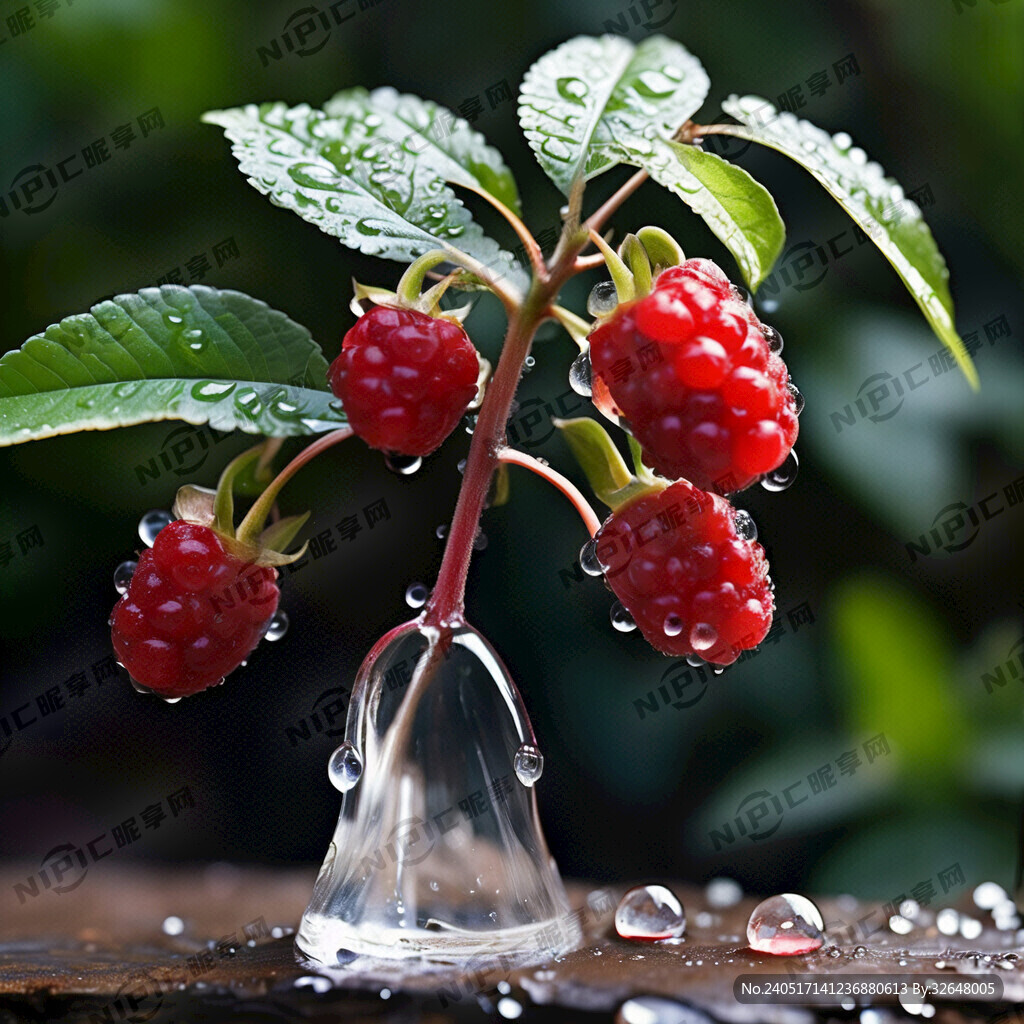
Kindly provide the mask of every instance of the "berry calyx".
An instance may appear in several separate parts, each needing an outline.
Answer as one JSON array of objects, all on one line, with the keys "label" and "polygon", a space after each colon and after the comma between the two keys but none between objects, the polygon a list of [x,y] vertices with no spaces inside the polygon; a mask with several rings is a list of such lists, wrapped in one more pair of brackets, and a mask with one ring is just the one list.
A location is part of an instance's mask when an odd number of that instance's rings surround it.
[{"label": "berry calyx", "polygon": [[696,655],[708,663],[728,666],[744,651],[756,647],[768,633],[774,609],[773,589],[763,548],[748,537],[747,520],[741,516],[738,528],[736,509],[723,497],[703,491],[683,479],[668,486],[655,485],[612,511],[594,538],[592,550],[610,587],[650,644],[664,654],[680,657]]},{"label": "berry calyx", "polygon": [[609,416],[624,419],[644,450],[645,462],[661,475],[670,479],[685,478],[703,489],[725,494],[745,487],[782,464],[793,447],[798,431],[798,405],[786,366],[769,341],[779,339],[777,333],[762,324],[748,303],[739,298],[725,274],[709,259],[692,259],[660,272],[649,295],[621,306],[589,335],[595,403]]},{"label": "berry calyx", "polygon": [[380,305],[364,313],[344,337],[341,353],[330,366],[328,377],[333,392],[343,402],[352,429],[373,448],[411,456],[424,456],[436,450],[458,425],[459,420],[477,394],[480,360],[471,340],[458,322],[411,309]]}]

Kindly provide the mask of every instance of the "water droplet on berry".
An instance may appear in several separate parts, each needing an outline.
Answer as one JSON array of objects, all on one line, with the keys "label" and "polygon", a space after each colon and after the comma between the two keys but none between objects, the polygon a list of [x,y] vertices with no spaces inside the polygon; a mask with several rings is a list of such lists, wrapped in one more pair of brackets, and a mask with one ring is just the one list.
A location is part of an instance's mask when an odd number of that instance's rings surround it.
[{"label": "water droplet on berry", "polygon": [[132,677],[128,678],[134,690],[139,693],[145,695],[149,695],[153,693],[149,688],[140,683]]},{"label": "water droplet on berry", "polygon": [[541,777],[544,766],[544,757],[538,747],[525,743],[518,748],[514,757],[513,765],[516,776],[525,787],[532,787]]},{"label": "water droplet on berry", "polygon": [[482,531],[478,531],[473,540],[473,550],[480,551],[486,549],[488,542],[488,538]]},{"label": "water droplet on berry", "polygon": [[610,620],[614,629],[621,632],[630,632],[636,629],[636,622],[622,603],[617,600],[612,606],[610,610]]},{"label": "water droplet on berry", "polygon": [[633,888],[626,892],[616,909],[615,928],[620,937],[633,940],[654,941],[681,937],[685,931],[686,919],[684,907],[672,891],[660,885],[646,885]]},{"label": "water droplet on berry", "polygon": [[705,896],[709,905],[714,908],[719,909],[730,907],[739,902],[743,894],[742,888],[739,883],[729,877],[719,877],[711,880],[707,885],[705,891]]},{"label": "water droplet on berry", "polygon": [[718,635],[716,629],[711,624],[703,622],[699,622],[692,627],[689,637],[690,646],[696,651],[707,651],[714,647],[718,640]]},{"label": "water droplet on berry", "polygon": [[389,470],[399,475],[408,476],[417,472],[422,467],[422,458],[418,456],[409,456],[396,453],[389,453],[385,455],[385,464]]},{"label": "water droplet on berry", "polygon": [[740,539],[750,541],[756,541],[758,534],[757,528],[753,519],[747,511],[737,509],[734,513],[733,519],[736,534]]},{"label": "water droplet on berry", "polygon": [[762,323],[761,329],[770,351],[777,354],[782,352],[783,348],[783,339],[780,333],[773,327]]},{"label": "water droplet on berry", "polygon": [[439,524],[435,530],[435,535],[439,540],[443,540],[446,538],[448,531],[448,524]]},{"label": "water droplet on berry", "polygon": [[794,955],[811,952],[820,948],[824,943],[824,924],[818,908],[807,898],[796,894],[786,893],[769,898],[758,905],[752,913],[747,926],[747,939],[752,949],[774,955]]},{"label": "water droplet on berry", "polygon": [[148,547],[152,547],[159,532],[175,518],[168,510],[151,510],[142,517],[138,526],[138,533],[140,538]]},{"label": "water droplet on berry", "polygon": [[115,570],[113,576],[114,587],[118,593],[123,595],[128,591],[132,577],[137,567],[137,562],[129,560],[121,563]]},{"label": "water droplet on berry", "polygon": [[732,287],[732,292],[735,298],[749,305],[752,305],[752,295],[750,291],[745,288],[734,284]]},{"label": "water droplet on berry", "polygon": [[588,575],[596,577],[600,576],[604,573],[604,568],[598,557],[597,552],[598,543],[596,538],[592,538],[580,549],[579,560],[582,569]]},{"label": "water droplet on berry", "polygon": [[352,743],[345,741],[333,752],[328,765],[328,774],[332,785],[339,791],[343,793],[348,792],[359,782],[363,769],[363,763],[362,758],[358,750]]},{"label": "water droplet on berry", "polygon": [[304,976],[297,979],[293,982],[293,987],[297,989],[302,988],[308,988],[316,994],[323,994],[329,992],[332,988],[332,984],[328,978],[320,976]]},{"label": "water droplet on berry", "polygon": [[804,397],[795,384],[791,382],[787,385],[790,393],[794,399],[796,415],[800,415],[804,409],[805,403]]},{"label": "water droplet on berry", "polygon": [[430,592],[428,587],[424,584],[420,582],[413,582],[407,588],[405,594],[405,600],[409,607],[416,609],[423,607],[428,599]]},{"label": "water droplet on berry", "polygon": [[579,354],[571,365],[569,375],[569,382],[572,389],[575,393],[588,398],[592,397],[592,369],[589,350]]},{"label": "water droplet on berry", "polygon": [[788,489],[796,479],[799,467],[799,461],[795,451],[791,451],[780,466],[763,476],[760,482],[765,489],[772,492],[778,492]]},{"label": "water droplet on berry", "polygon": [[614,282],[610,281],[603,281],[595,285],[589,295],[587,302],[587,311],[592,317],[597,318],[608,316],[616,310],[619,304],[618,295]]},{"label": "water droplet on berry", "polygon": [[698,654],[690,654],[685,657],[686,663],[691,667],[699,668],[707,664]]},{"label": "water droplet on berry", "polygon": [[663,628],[666,635],[670,637],[678,636],[682,632],[683,626],[683,622],[680,616],[674,613],[666,616],[663,624]]},{"label": "water droplet on berry", "polygon": [[278,610],[274,615],[271,620],[264,635],[266,640],[271,642],[275,642],[283,638],[287,631],[289,626],[289,619],[286,613],[282,610]]},{"label": "water droplet on berry", "polygon": [[181,701],[183,697],[173,697],[157,694],[157,696],[164,702],[168,704],[175,704]]}]

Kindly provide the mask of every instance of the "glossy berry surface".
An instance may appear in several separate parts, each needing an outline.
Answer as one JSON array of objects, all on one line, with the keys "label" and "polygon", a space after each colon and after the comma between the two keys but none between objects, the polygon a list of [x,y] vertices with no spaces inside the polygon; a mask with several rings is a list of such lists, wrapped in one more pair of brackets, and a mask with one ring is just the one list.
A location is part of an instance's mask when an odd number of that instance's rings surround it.
[{"label": "glossy berry surface", "polygon": [[465,331],[458,324],[411,310],[377,306],[362,316],[344,337],[341,354],[331,364],[328,375],[331,388],[344,405],[352,429],[372,447],[409,456],[424,456],[436,450],[454,429],[476,393],[479,370],[478,355]]},{"label": "glossy berry surface", "polygon": [[737,296],[725,274],[710,260],[694,259],[661,272],[648,296],[622,307],[590,334],[590,349],[595,401],[606,413],[625,419],[644,451],[646,464],[669,479],[685,478],[703,489],[723,493],[742,489],[783,463],[798,436],[797,401],[785,364],[773,347],[782,347],[778,334],[761,323],[750,306]]},{"label": "glossy berry surface", "polygon": [[161,695],[172,697],[187,696],[216,684],[241,663],[261,639],[277,609],[279,598],[276,569],[245,562],[228,552],[213,529],[177,519],[159,531],[151,550],[142,551],[128,589],[115,606],[112,617],[112,637],[115,654],[134,680]]},{"label": "glossy berry surface", "polygon": [[758,646],[769,630],[774,609],[774,599],[763,547],[743,535],[749,531],[737,528],[737,516],[741,527],[750,521],[724,498],[700,490],[684,480],[640,496],[610,515],[597,534],[594,551],[609,585],[653,648],[678,658],[695,654],[707,662],[724,665],[734,662],[742,651]]}]

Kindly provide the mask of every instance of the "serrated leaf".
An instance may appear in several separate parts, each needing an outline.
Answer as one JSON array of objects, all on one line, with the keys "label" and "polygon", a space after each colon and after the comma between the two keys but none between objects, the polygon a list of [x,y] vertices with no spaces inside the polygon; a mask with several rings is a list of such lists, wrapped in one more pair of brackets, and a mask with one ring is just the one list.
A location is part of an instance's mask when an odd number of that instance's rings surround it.
[{"label": "serrated leaf", "polygon": [[523,285],[525,280],[512,256],[486,235],[435,168],[400,146],[378,141],[363,116],[346,115],[333,118],[304,104],[290,109],[283,102],[208,112],[202,120],[222,126],[248,182],[277,205],[288,208],[348,246],[371,255],[407,262],[435,249],[468,254],[495,274]]},{"label": "serrated leaf", "polygon": [[703,218],[713,232],[734,256],[751,290],[756,290],[780,254],[785,240],[785,227],[771,194],[744,170],[694,146],[658,139],[649,141],[650,152],[630,157],[629,161],[647,170],[653,180],[668,188]]},{"label": "serrated leaf", "polygon": [[469,123],[438,104],[410,94],[402,94],[389,86],[369,92],[361,87],[339,92],[324,105],[324,111],[331,118],[351,117],[363,120],[373,138],[387,145],[400,145],[417,159],[431,165],[445,181],[488,192],[518,214],[520,201],[515,180],[499,151],[487,143],[483,135],[472,128]]},{"label": "serrated leaf", "polygon": [[327,362],[307,330],[280,312],[240,292],[200,286],[165,285],[115,297],[94,306],[89,313],[69,316],[0,358],[0,446],[81,430],[106,429],[149,421],[179,419],[220,429],[280,436],[306,435],[332,429],[347,423],[341,405],[326,388]]},{"label": "serrated leaf", "polygon": [[731,97],[723,103],[723,109],[742,123],[738,125],[720,125],[717,130],[776,149],[804,167],[839,203],[883,253],[895,269],[940,339],[951,351],[973,387],[978,388],[978,377],[972,361],[956,330],[952,300],[948,288],[948,268],[917,205],[903,193],[903,189],[844,134],[834,136],[787,111],[778,112],[772,104],[756,96]]},{"label": "serrated leaf", "polygon": [[617,34],[598,37],[577,36],[547,54],[531,67],[521,84],[519,114],[521,126],[543,169],[567,196],[576,177],[587,180],[625,161],[630,137],[671,137],[699,109],[707,93],[710,81],[700,62],[681,45],[662,36],[652,36],[637,45]]}]

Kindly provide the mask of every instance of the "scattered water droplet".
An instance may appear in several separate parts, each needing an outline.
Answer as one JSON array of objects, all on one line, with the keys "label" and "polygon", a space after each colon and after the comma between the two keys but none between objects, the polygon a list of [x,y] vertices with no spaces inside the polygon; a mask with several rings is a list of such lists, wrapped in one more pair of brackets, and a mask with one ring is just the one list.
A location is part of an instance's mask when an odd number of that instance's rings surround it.
[{"label": "scattered water droplet", "polygon": [[899,906],[899,914],[909,920],[915,920],[920,910],[920,906],[916,900],[908,898],[902,901]]},{"label": "scattered water droplet", "polygon": [[739,509],[735,510],[733,519],[736,533],[740,539],[750,541],[756,541],[758,534],[757,528],[753,519],[748,512]]},{"label": "scattered water droplet", "polygon": [[671,613],[665,617],[663,624],[663,629],[666,635],[670,637],[678,636],[682,632],[683,626],[683,621],[679,615],[674,613]]},{"label": "scattered water droplet", "polygon": [[579,560],[582,569],[587,575],[595,577],[601,576],[604,572],[604,568],[598,557],[597,552],[598,543],[596,538],[592,538],[580,549]]},{"label": "scattered water droplet", "polygon": [[615,916],[615,928],[619,936],[625,939],[641,941],[656,941],[682,937],[686,927],[686,915],[682,904],[672,891],[661,885],[636,886],[625,893],[618,905]]},{"label": "scattered water droplet", "polygon": [[137,562],[129,560],[123,562],[118,565],[114,572],[113,577],[114,586],[117,592],[122,595],[127,592],[133,575],[137,567]]},{"label": "scattered water droplet", "polygon": [[761,313],[771,315],[778,311],[780,304],[778,300],[765,297],[758,300],[758,306]]},{"label": "scattered water droplet", "polygon": [[138,526],[138,533],[140,538],[148,547],[152,546],[159,532],[175,518],[168,510],[151,510],[142,517]]},{"label": "scattered water droplet", "polygon": [[960,918],[959,928],[960,934],[966,939],[973,940],[979,937],[982,933],[983,927],[980,921],[964,915]]},{"label": "scattered water droplet", "polygon": [[395,453],[389,453],[385,455],[385,464],[389,470],[399,475],[408,476],[417,472],[422,467],[422,458],[418,456],[408,456]]},{"label": "scattered water droplet", "polygon": [[172,697],[159,694],[155,694],[164,702],[172,705],[181,701],[183,697]]},{"label": "scattered water droplet", "polygon": [[469,414],[465,416],[463,421],[466,433],[471,435],[474,433],[478,420],[478,414]]},{"label": "scattered water droplet", "polygon": [[807,898],[797,894],[787,893],[769,898],[758,905],[753,912],[747,926],[747,939],[752,949],[774,955],[796,955],[811,952],[820,948],[824,943],[824,924],[818,908]]},{"label": "scattered water droplet", "polygon": [[585,99],[589,92],[589,86],[582,80],[575,77],[564,77],[557,80],[556,87],[559,94],[562,98],[574,104],[585,105]]},{"label": "scattered water droplet", "polygon": [[569,382],[572,389],[575,393],[588,398],[592,397],[592,370],[589,350],[578,355],[571,365],[569,373]]},{"label": "scattered water droplet", "polygon": [[520,746],[516,752],[513,765],[516,776],[524,786],[531,787],[539,780],[543,772],[544,764],[544,757],[538,747],[525,743]]},{"label": "scattered water droplet", "polygon": [[176,936],[180,935],[184,932],[185,926],[183,921],[180,917],[172,915],[164,919],[161,926],[164,934],[170,936]]},{"label": "scattered water droplet", "polygon": [[479,551],[486,549],[488,542],[487,535],[481,531],[478,531],[475,536],[472,545],[474,550]]},{"label": "scattered water droplet", "polygon": [[614,629],[621,632],[630,632],[636,629],[636,622],[621,602],[617,601],[612,606],[610,610],[610,620]]},{"label": "scattered water droplet", "polygon": [[691,667],[701,667],[707,664],[699,655],[691,654],[685,657],[686,663]]},{"label": "scattered water droplet", "polygon": [[465,473],[467,463],[467,459],[463,457],[457,464],[457,470],[460,475]]},{"label": "scattered water droplet", "polygon": [[797,477],[799,466],[799,461],[795,451],[791,451],[779,467],[764,475],[760,481],[763,488],[772,492],[780,492],[790,487]]},{"label": "scattered water droplet", "polygon": [[512,1020],[519,1018],[523,1012],[523,1007],[518,1001],[508,996],[505,996],[498,1001],[497,1006],[498,1013],[505,1019]]},{"label": "scattered water droplet", "polygon": [[904,935],[913,930],[913,923],[902,915],[897,914],[890,917],[888,923],[889,929],[896,934]]},{"label": "scattered water droplet", "polygon": [[619,304],[618,296],[614,281],[604,281],[596,284],[590,292],[587,302],[587,311],[593,317],[597,318],[607,316],[614,312]]},{"label": "scattered water droplet", "polygon": [[987,881],[978,885],[973,892],[973,900],[978,909],[991,910],[1008,899],[1008,894],[1002,886],[992,881]]},{"label": "scattered water droplet", "polygon": [[415,609],[422,608],[425,604],[430,594],[429,588],[424,584],[420,582],[414,582],[409,584],[405,592],[405,600],[409,607]]},{"label": "scattered water droplet", "polygon": [[948,936],[955,935],[959,929],[959,914],[954,908],[943,908],[936,914],[936,926],[940,933]]},{"label": "scattered water droplet", "polygon": [[314,993],[321,994],[329,992],[332,988],[332,984],[328,978],[321,976],[311,976],[298,977],[294,982],[293,987],[297,989],[306,988],[311,989]]},{"label": "scattered water droplet", "polygon": [[362,756],[352,743],[345,741],[333,753],[328,764],[328,774],[332,785],[339,791],[345,793],[354,788],[361,776],[363,769]]},{"label": "scattered water droplet", "polygon": [[742,898],[743,890],[739,883],[729,877],[721,877],[710,880],[705,889],[705,897],[710,907],[718,909],[734,906]]},{"label": "scattered water droplet", "polygon": [[552,159],[561,162],[567,162],[571,160],[572,156],[572,150],[559,138],[552,136],[548,136],[543,141],[541,145],[541,152]]},{"label": "scattered water droplet", "polygon": [[183,317],[169,313],[163,313],[163,319],[167,325],[173,327],[181,325],[183,322]]},{"label": "scattered water droplet", "polygon": [[784,343],[781,334],[773,327],[766,324],[762,324],[761,329],[766,341],[770,352],[777,354],[783,352]]},{"label": "scattered water droplet", "polygon": [[532,355],[528,355],[523,362],[523,367],[522,371],[524,375],[530,372],[536,366],[536,358]]},{"label": "scattered water droplet", "polygon": [[789,382],[787,386],[794,400],[796,415],[800,416],[805,406],[805,401],[804,397],[795,384]]},{"label": "scattered water droplet", "polygon": [[690,646],[696,651],[707,651],[714,647],[718,640],[718,635],[716,629],[711,624],[701,622],[695,624],[691,629],[689,637]]},{"label": "scattered water droplet", "polygon": [[200,401],[213,402],[218,401],[231,393],[237,386],[234,382],[214,381],[200,381],[192,386],[191,393],[193,398]]},{"label": "scattered water droplet", "polygon": [[435,530],[435,535],[439,540],[443,540],[446,538],[449,528],[448,524],[439,524]]},{"label": "scattered water droplet", "polygon": [[733,284],[732,287],[732,294],[736,299],[749,305],[752,305],[753,297],[750,291],[743,287]]},{"label": "scattered water droplet", "polygon": [[284,611],[279,609],[272,618],[265,633],[265,639],[271,642],[275,642],[283,638],[287,631],[289,626],[289,619],[287,615]]}]

